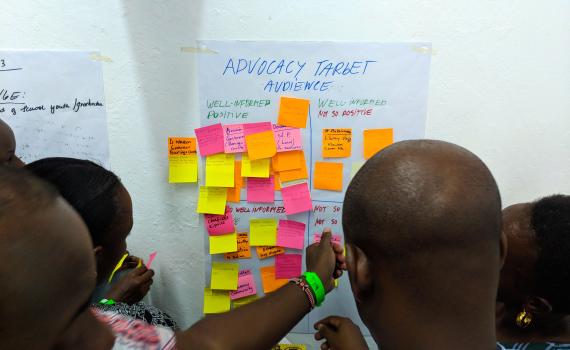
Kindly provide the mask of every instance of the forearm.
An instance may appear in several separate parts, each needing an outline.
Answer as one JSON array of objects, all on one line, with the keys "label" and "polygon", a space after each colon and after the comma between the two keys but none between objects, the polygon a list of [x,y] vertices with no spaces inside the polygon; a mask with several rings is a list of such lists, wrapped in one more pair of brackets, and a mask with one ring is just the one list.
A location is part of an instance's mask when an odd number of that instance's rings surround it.
[{"label": "forearm", "polygon": [[265,350],[270,348],[286,335],[310,310],[311,305],[304,291],[296,285],[290,283],[276,291],[252,303],[226,313],[207,316],[185,331],[177,334],[177,341],[179,349],[210,349],[214,350],[221,349],[260,349]]}]

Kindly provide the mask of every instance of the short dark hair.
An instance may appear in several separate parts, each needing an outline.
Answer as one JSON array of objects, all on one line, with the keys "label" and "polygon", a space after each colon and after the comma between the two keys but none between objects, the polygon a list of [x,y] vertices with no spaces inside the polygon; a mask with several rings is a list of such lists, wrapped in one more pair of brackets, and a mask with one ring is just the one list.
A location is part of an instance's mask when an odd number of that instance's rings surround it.
[{"label": "short dark hair", "polygon": [[53,203],[58,196],[56,189],[47,183],[23,170],[4,165],[0,165],[0,221],[6,217],[14,214],[12,210],[16,207],[24,213],[31,213],[42,209]]},{"label": "short dark hair", "polygon": [[122,185],[120,180],[114,173],[91,161],[71,158],[55,157],[35,161],[27,165],[26,169],[41,178],[50,183],[58,189],[62,196],[81,216],[89,230],[94,246],[104,245],[108,242],[107,235],[117,216],[118,208],[117,194]]},{"label": "short dark hair", "polygon": [[570,314],[570,299],[569,295],[570,287],[570,196],[564,195],[553,195],[540,199],[532,204],[531,226],[535,233],[538,249],[538,258],[535,266],[537,279],[537,292],[551,303],[555,311]]}]

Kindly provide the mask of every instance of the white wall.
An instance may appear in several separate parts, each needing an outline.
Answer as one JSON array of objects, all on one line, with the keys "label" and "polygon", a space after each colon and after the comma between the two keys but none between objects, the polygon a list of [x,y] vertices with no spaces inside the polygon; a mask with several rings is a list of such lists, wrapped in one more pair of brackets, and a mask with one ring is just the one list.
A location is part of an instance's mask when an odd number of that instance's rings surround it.
[{"label": "white wall", "polygon": [[293,1],[105,0],[2,0],[0,7],[0,49],[97,49],[114,61],[104,65],[112,167],[121,177],[134,198],[135,226],[129,242],[130,250],[143,256],[156,248],[159,252],[155,265],[158,271],[151,299],[186,326],[198,319],[201,313],[203,278],[203,240],[197,227],[195,210],[196,190],[191,186],[167,185],[166,137],[189,134],[198,123],[196,54],[182,53],[180,48],[194,46],[197,39],[396,41],[432,41],[434,46],[429,98],[427,136],[452,141],[471,149],[487,162],[499,182],[505,205],[555,192],[570,192],[570,3],[566,0],[533,1],[384,0],[334,1],[327,0]]}]

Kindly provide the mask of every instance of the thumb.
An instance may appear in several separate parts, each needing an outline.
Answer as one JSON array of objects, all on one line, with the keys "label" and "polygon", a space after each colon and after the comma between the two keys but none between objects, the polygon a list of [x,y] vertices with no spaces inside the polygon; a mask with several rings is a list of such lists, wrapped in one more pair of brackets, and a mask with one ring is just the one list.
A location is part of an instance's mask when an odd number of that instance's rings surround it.
[{"label": "thumb", "polygon": [[325,228],[323,231],[320,242],[319,246],[330,247],[331,245],[331,240],[332,236],[331,229],[329,228]]}]

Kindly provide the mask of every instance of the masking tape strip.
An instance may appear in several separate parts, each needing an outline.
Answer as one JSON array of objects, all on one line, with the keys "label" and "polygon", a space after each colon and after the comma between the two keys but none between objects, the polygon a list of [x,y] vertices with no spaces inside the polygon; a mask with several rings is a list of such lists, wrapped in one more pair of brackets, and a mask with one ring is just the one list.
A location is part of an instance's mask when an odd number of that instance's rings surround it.
[{"label": "masking tape strip", "polygon": [[113,62],[113,61],[110,57],[101,55],[100,53],[94,52],[90,54],[90,59],[94,61],[107,62]]},{"label": "masking tape strip", "polygon": [[181,47],[180,50],[184,53],[194,53],[213,54],[218,54],[218,52],[208,48],[204,47]]},{"label": "masking tape strip", "polygon": [[412,47],[412,50],[418,53],[422,54],[435,55],[437,54],[437,50],[431,47],[426,46],[423,46],[419,47]]}]

